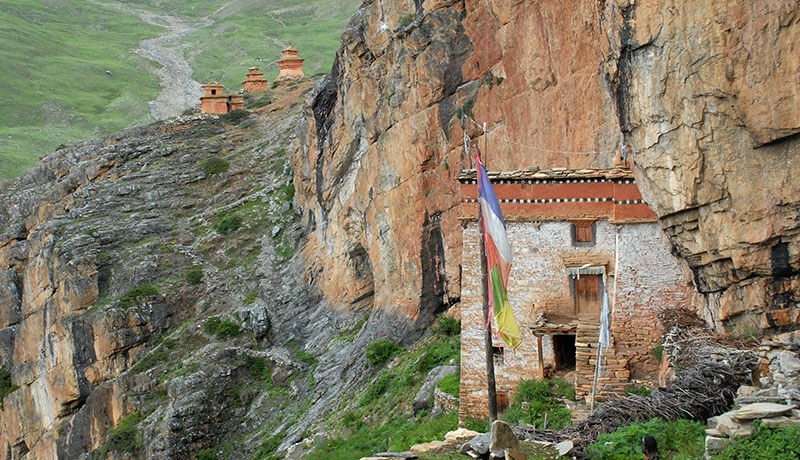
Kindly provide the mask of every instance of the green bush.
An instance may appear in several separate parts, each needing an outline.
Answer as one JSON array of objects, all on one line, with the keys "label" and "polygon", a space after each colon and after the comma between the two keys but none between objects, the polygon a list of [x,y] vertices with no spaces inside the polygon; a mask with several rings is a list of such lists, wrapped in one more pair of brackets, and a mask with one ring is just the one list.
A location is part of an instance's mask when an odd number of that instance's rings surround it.
[{"label": "green bush", "polygon": [[218,457],[216,455],[211,449],[203,449],[198,452],[196,458],[198,460],[217,460]]},{"label": "green bush", "polygon": [[228,171],[230,165],[228,161],[224,159],[216,157],[212,157],[202,162],[201,165],[206,175],[211,175],[216,174],[223,173]]},{"label": "green bush", "polygon": [[764,428],[757,422],[754,431],[750,437],[742,438],[735,438],[734,443],[717,455],[710,457],[715,460],[729,460],[746,459],[750,460],[791,459],[800,459],[800,425],[795,425],[778,428]]},{"label": "green bush", "polygon": [[650,390],[644,386],[636,385],[632,385],[625,390],[625,395],[636,395],[646,397],[650,395]]},{"label": "green bush", "polygon": [[221,217],[215,225],[215,229],[221,234],[226,235],[235,231],[239,229],[242,225],[243,221],[241,217],[235,214],[226,214]]},{"label": "green bush", "polygon": [[106,439],[101,446],[90,454],[90,460],[98,460],[105,459],[110,452],[124,452],[134,454],[141,450],[143,446],[143,436],[137,425],[145,418],[140,412],[133,412],[120,418],[118,425],[110,431]]},{"label": "green bush", "polygon": [[588,446],[586,452],[588,458],[594,460],[616,460],[645,459],[644,455],[641,451],[643,437],[648,434],[656,439],[661,457],[665,458],[684,459],[704,458],[704,442],[706,425],[701,423],[687,420],[680,420],[669,422],[662,419],[653,418],[643,423],[635,423],[621,428],[613,433],[600,435],[595,443]]},{"label": "green bush", "polygon": [[149,284],[145,284],[138,286],[131,289],[121,297],[119,303],[122,308],[131,308],[141,304],[149,297],[160,295],[160,291],[155,285]]},{"label": "green bush", "polygon": [[437,323],[435,328],[435,332],[441,334],[449,336],[460,335],[461,325],[460,321],[452,317],[446,316],[442,314],[438,316]]},{"label": "green bush", "polygon": [[428,347],[426,347],[424,353],[415,364],[415,371],[424,375],[437,366],[448,364],[452,361],[458,363],[460,356],[460,343],[457,336],[454,336],[445,341],[439,341],[431,343]]},{"label": "green bush", "polygon": [[186,280],[191,284],[195,285],[201,283],[204,273],[202,266],[194,266],[188,270],[186,274]]},{"label": "green bush", "polygon": [[447,375],[443,378],[437,383],[437,387],[443,392],[454,396],[459,398],[460,386],[460,381],[459,374],[453,374]]},{"label": "green bush", "polygon": [[19,387],[13,384],[11,378],[11,372],[4,367],[0,366],[0,410],[4,409],[3,408],[3,399],[9,394],[14,391],[18,389]]},{"label": "green bush", "polygon": [[245,355],[244,358],[244,367],[250,377],[256,380],[267,378],[270,376],[270,370],[267,362],[264,358]]},{"label": "green bush", "polygon": [[209,333],[214,334],[219,340],[224,340],[241,336],[242,332],[240,325],[228,319],[214,317],[207,319],[204,323],[204,330]]},{"label": "green bush", "polygon": [[542,429],[561,429],[571,424],[571,413],[556,397],[574,397],[574,389],[564,381],[536,380],[522,380],[515,395],[512,403],[503,413],[501,418],[511,423],[530,424]]},{"label": "green bush", "polygon": [[365,351],[365,356],[373,366],[380,366],[391,360],[395,356],[403,349],[394,340],[390,339],[379,339],[368,344]]},{"label": "green bush", "polygon": [[240,110],[235,110],[219,116],[220,120],[232,124],[237,125],[247,118],[248,118],[249,114],[246,110],[238,109]]},{"label": "green bush", "polygon": [[266,438],[257,452],[252,456],[253,460],[277,460],[283,457],[279,456],[275,453],[283,439],[279,436],[272,436]]}]

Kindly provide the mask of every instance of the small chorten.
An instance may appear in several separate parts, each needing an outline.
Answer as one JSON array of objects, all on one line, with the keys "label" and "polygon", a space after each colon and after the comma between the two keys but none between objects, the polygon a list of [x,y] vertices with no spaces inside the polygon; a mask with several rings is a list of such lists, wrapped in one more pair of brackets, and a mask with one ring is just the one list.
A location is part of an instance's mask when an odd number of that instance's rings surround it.
[{"label": "small chorten", "polygon": [[303,58],[298,58],[298,50],[290,46],[282,51],[281,59],[276,62],[280,70],[279,75],[275,82],[279,82],[291,80],[297,80],[305,77],[302,68]]},{"label": "small chorten", "polygon": [[228,113],[228,96],[223,93],[223,85],[215,81],[210,83],[202,85],[204,95],[200,98],[201,102],[201,113],[206,114],[221,114]]},{"label": "small chorten", "polygon": [[246,81],[242,82],[242,86],[246,92],[251,93],[268,90],[269,87],[268,80],[264,79],[264,74],[259,69],[259,67],[250,67],[246,76]]}]

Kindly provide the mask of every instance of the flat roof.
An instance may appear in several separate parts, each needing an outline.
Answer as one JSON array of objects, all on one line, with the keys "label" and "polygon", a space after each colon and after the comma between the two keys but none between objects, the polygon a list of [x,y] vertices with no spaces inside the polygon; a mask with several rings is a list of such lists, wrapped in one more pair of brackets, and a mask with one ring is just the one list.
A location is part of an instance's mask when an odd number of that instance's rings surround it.
[{"label": "flat roof", "polygon": [[[538,180],[581,179],[599,178],[610,179],[634,179],[632,170],[628,168],[615,167],[613,168],[585,168],[581,169],[555,168],[545,170],[537,168],[528,168],[523,170],[509,171],[486,171],[490,180],[508,180],[512,181],[521,180],[529,180],[534,179]],[[476,169],[467,169],[462,171],[457,179],[462,182],[474,181],[478,178]]]}]

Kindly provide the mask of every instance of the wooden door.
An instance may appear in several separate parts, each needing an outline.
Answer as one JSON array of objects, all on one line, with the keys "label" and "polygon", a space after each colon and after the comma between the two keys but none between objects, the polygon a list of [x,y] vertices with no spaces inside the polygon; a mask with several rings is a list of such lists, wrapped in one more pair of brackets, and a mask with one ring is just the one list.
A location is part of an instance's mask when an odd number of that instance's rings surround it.
[{"label": "wooden door", "polygon": [[600,295],[601,275],[582,275],[579,277],[574,278],[574,288],[575,312],[578,317],[589,318],[595,318],[599,320],[601,305]]}]

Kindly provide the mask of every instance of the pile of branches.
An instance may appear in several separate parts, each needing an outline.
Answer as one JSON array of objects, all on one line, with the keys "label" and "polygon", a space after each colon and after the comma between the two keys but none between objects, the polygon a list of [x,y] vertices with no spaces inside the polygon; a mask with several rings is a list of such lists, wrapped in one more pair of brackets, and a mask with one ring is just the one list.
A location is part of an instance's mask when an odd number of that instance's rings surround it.
[{"label": "pile of branches", "polygon": [[680,370],[675,379],[664,388],[654,389],[648,397],[634,395],[617,398],[602,404],[586,421],[559,431],[538,430],[530,426],[515,427],[515,432],[520,439],[555,442],[568,439],[574,442],[573,454],[583,459],[586,446],[596,441],[599,435],[616,431],[620,427],[636,422],[643,422],[653,418],[661,418],[667,420],[688,419],[704,422],[711,417],[731,409],[739,386],[751,383],[753,373],[758,361],[757,354],[749,350],[732,349],[714,345],[712,335],[696,330],[697,322],[687,327],[679,325],[668,329],[664,344],[665,351],[677,358],[673,361],[689,366]]}]

